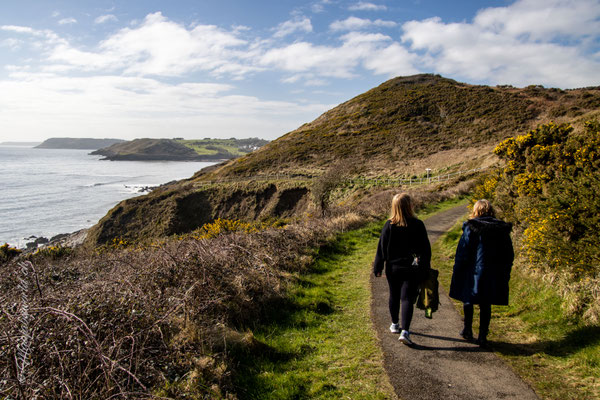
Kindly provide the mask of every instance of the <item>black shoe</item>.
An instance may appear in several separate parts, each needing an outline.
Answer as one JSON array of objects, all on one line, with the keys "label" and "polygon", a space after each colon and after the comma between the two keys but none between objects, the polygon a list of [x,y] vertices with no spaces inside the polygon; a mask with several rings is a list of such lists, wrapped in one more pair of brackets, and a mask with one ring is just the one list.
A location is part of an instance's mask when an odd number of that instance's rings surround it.
[{"label": "black shoe", "polygon": [[460,333],[460,334],[465,340],[469,341],[473,341],[473,335],[472,331],[467,329],[463,329]]},{"label": "black shoe", "polygon": [[487,339],[484,335],[484,337],[482,337],[481,336],[474,342],[478,345],[483,348],[488,348],[489,346],[489,344]]}]

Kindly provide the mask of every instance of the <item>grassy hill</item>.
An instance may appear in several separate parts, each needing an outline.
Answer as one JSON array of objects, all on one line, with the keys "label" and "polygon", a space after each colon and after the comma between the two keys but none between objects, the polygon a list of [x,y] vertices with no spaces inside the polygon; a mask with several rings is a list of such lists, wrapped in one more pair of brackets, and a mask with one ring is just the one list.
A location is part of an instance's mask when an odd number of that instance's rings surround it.
[{"label": "grassy hill", "polygon": [[231,159],[248,153],[257,149],[269,141],[254,138],[250,139],[207,139],[195,140],[173,139],[153,139],[143,138],[116,144],[96,151],[90,154],[102,155],[111,160],[145,160],[149,161],[156,160],[179,161],[206,161]]},{"label": "grassy hill", "polygon": [[257,138],[241,139],[232,138],[228,139],[216,139],[204,138],[206,139],[192,140],[174,139],[179,143],[194,150],[198,155],[212,157],[219,159],[229,159],[248,154],[248,153],[258,149],[268,143],[269,141]]},{"label": "grassy hill", "polygon": [[545,89],[539,86],[531,86],[526,88],[475,86],[432,75],[418,75],[394,78],[328,111],[312,122],[308,123],[272,142],[255,152],[228,164],[208,175],[207,179],[222,176],[234,176],[279,171],[299,171],[311,173],[324,171],[338,160],[349,159],[370,174],[397,175],[406,171],[421,172],[425,168],[440,168],[456,162],[466,162],[489,152],[495,143],[517,132],[523,132],[544,121],[571,119],[600,107],[600,89],[594,88],[573,90]]},{"label": "grassy hill", "polygon": [[[90,231],[89,242],[98,244],[120,237],[130,239],[184,233],[219,217],[248,220],[284,217],[315,211],[313,204],[323,207],[329,192],[335,189],[336,181],[353,176],[394,177],[422,175],[428,167],[435,173],[492,165],[498,160],[492,151],[494,146],[503,139],[528,130],[540,123],[553,119],[557,121],[581,118],[600,109],[600,88],[590,88],[565,91],[532,86],[526,88],[475,86],[432,75],[417,75],[393,79],[336,107],[310,122],[249,154],[198,172],[192,178],[158,190],[146,196],[124,201],[117,206]],[[268,182],[253,182],[253,176],[280,174],[322,176],[318,179],[294,180],[275,178]],[[354,196],[359,189],[353,188],[342,194],[348,198]],[[241,180],[217,185],[213,181],[236,180]]]}]

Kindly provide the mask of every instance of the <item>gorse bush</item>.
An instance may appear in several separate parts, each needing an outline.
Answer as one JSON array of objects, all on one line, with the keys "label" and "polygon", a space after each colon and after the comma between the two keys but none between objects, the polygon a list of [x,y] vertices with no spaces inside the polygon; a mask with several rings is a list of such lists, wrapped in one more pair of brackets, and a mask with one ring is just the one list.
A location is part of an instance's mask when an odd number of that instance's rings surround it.
[{"label": "gorse bush", "polygon": [[522,234],[522,253],[529,265],[560,284],[564,288],[566,311],[573,316],[582,316],[592,322],[600,320],[600,240],[598,234],[600,230],[600,173],[600,124],[595,120],[586,123],[582,132],[575,132],[571,125],[550,123],[542,125],[524,135],[510,138],[499,144],[494,151],[507,164],[502,170],[488,176],[476,191],[476,196],[492,198],[504,212],[504,216],[511,221]]},{"label": "gorse bush", "polygon": [[201,227],[191,233],[192,237],[199,240],[213,238],[225,233],[237,232],[254,233],[262,231],[266,229],[278,227],[283,225],[283,222],[279,220],[275,220],[270,222],[258,222],[256,221],[246,222],[238,220],[222,219],[218,218],[214,222],[205,224]]},{"label": "gorse bush", "polygon": [[23,252],[19,249],[12,247],[7,243],[4,243],[6,244],[0,246],[0,262],[5,262],[17,256]]},{"label": "gorse bush", "polygon": [[45,257],[56,260],[64,257],[72,253],[72,249],[69,247],[59,246],[50,246],[44,247],[36,251],[31,257]]}]

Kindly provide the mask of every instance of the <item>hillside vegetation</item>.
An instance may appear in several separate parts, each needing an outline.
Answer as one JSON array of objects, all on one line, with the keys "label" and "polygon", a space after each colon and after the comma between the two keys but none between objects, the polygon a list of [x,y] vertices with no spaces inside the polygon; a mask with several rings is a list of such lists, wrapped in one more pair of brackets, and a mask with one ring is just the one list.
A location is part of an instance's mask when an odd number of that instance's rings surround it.
[{"label": "hillside vegetation", "polygon": [[[124,201],[117,206],[90,231],[88,244],[97,245],[120,237],[129,240],[187,232],[217,218],[250,220],[297,216],[306,213],[322,212],[334,198],[337,202],[367,194],[359,185],[339,190],[340,183],[347,179],[358,177],[422,177],[427,167],[435,174],[491,165],[498,161],[492,150],[498,142],[552,118],[566,119],[588,115],[600,107],[600,89],[592,88],[565,91],[534,86],[525,88],[474,86],[432,75],[417,75],[393,79],[332,109],[316,119],[249,154],[198,172],[190,179],[159,189],[146,196]],[[258,180],[258,175],[272,178]]]},{"label": "hillside vegetation", "polygon": [[497,142],[518,132],[524,132],[545,121],[575,118],[600,107],[600,88],[591,88],[565,91],[532,86],[526,88],[475,86],[432,75],[418,75],[394,78],[328,111],[312,122],[304,125],[265,146],[258,151],[228,164],[208,175],[207,179],[221,176],[244,175],[281,171],[312,173],[324,171],[339,160],[348,159],[365,169],[365,173],[395,176],[409,172],[422,173],[425,168],[437,169],[479,158],[490,151]]},{"label": "hillside vegetation", "polygon": [[207,161],[231,159],[255,150],[268,141],[256,138],[248,139],[203,139],[195,140],[173,139],[152,139],[144,138],[120,143],[91,152],[95,155],[102,155],[109,160],[132,160],[151,161],[156,160],[179,161]]}]

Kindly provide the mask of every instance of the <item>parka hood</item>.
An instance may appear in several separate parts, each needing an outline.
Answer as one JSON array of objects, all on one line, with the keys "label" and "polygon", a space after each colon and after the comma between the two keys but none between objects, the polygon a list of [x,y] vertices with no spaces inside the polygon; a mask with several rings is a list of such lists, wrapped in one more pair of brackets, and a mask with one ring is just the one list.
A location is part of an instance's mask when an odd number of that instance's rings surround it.
[{"label": "parka hood", "polygon": [[473,219],[470,219],[464,224],[469,226],[470,229],[476,233],[482,234],[483,233],[496,233],[503,232],[510,233],[512,229],[512,224],[497,219],[492,217],[478,217]]}]

